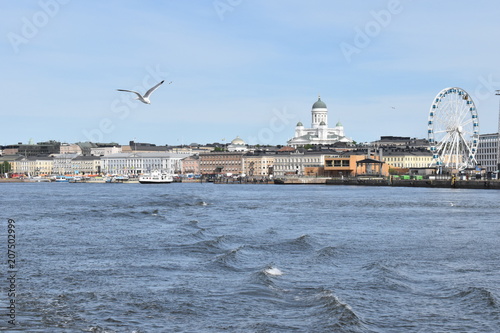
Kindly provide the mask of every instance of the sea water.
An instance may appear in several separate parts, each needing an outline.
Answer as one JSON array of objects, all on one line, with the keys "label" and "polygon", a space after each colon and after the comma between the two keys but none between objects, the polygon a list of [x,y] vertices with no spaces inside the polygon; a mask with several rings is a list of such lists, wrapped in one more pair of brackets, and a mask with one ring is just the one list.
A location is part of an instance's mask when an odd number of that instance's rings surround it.
[{"label": "sea water", "polygon": [[[22,183],[0,185],[2,202],[0,236],[1,261],[0,329],[8,331],[43,332],[498,332],[500,325],[500,192],[491,190],[298,185],[221,185],[205,183],[146,185],[137,184]],[[15,221],[16,247],[16,268],[15,323],[8,321],[9,290],[7,259],[8,218]]]}]

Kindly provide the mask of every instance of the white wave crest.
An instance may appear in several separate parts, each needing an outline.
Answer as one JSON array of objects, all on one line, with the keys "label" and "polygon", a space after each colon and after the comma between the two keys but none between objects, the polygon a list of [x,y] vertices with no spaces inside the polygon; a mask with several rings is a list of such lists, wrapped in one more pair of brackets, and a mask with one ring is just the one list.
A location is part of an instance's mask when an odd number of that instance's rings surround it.
[{"label": "white wave crest", "polygon": [[283,273],[279,268],[271,267],[264,270],[264,272],[265,274],[273,276],[279,276],[283,275]]}]

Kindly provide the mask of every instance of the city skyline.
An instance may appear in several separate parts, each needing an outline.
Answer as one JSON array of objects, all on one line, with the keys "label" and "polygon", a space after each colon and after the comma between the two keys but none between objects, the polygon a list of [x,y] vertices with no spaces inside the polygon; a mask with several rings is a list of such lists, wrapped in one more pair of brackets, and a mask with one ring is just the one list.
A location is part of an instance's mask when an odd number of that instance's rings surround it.
[{"label": "city skyline", "polygon": [[[498,4],[482,1],[458,4],[403,0],[338,3],[320,0],[307,3],[299,1],[266,1],[218,0],[196,4],[171,1],[145,4],[127,1],[85,4],[68,0],[40,0],[6,3],[0,16],[2,20],[0,48],[2,58],[0,88],[3,92],[0,145],[54,140],[71,143],[88,141],[125,143],[132,141],[174,145],[230,141],[238,135],[251,145],[284,145],[293,136],[296,122],[309,123],[311,107],[319,95],[327,105],[331,123],[342,122],[347,136],[358,142],[370,142],[386,135],[425,138],[429,108],[436,93],[447,87],[461,87],[471,95],[478,109],[481,134],[497,132],[499,101],[494,91],[500,89],[500,71],[495,65],[500,50],[490,35],[500,26],[495,15]],[[132,89],[142,93],[163,79],[172,84],[162,86],[156,91],[151,105],[146,105],[115,89]]]}]

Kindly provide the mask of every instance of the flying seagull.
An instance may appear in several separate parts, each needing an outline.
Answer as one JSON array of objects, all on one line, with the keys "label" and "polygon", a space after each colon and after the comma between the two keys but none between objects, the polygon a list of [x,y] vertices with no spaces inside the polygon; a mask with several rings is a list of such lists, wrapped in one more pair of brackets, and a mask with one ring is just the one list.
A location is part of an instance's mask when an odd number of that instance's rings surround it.
[{"label": "flying seagull", "polygon": [[[149,98],[149,97],[160,85],[164,83],[164,80],[162,80],[162,81],[151,88],[142,96],[141,94],[135,91],[119,89],[116,90],[118,91],[131,92],[136,94],[138,96],[136,99],[146,104],[150,104],[151,102]],[[169,84],[171,83],[173,82],[169,82]]]}]

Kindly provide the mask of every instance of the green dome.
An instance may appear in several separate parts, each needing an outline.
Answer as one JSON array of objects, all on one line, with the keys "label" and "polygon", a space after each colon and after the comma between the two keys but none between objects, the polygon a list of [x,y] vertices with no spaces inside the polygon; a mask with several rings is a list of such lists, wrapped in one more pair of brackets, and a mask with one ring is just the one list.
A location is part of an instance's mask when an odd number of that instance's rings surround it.
[{"label": "green dome", "polygon": [[303,126],[302,122],[299,121],[296,126]]},{"label": "green dome", "polygon": [[343,126],[341,122],[339,122],[341,121],[337,122],[336,127],[342,127]]},{"label": "green dome", "polygon": [[320,97],[318,97],[318,101],[317,101],[314,103],[312,108],[314,109],[319,108],[327,108],[326,104],[322,101],[321,101]]}]

